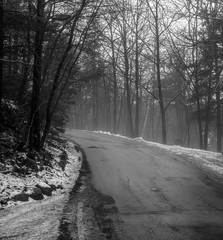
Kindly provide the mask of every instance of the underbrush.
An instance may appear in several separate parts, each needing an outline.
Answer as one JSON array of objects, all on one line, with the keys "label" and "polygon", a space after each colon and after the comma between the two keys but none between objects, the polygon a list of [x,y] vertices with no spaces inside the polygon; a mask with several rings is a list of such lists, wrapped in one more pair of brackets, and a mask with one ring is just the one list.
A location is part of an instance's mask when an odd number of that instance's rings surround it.
[{"label": "underbrush", "polygon": [[27,201],[31,199],[40,200],[44,198],[44,190],[47,186],[49,189],[47,196],[51,196],[52,194],[63,193],[66,191],[66,187],[78,177],[81,164],[81,153],[77,151],[77,146],[63,138],[58,131],[54,130],[49,134],[43,149],[39,152],[33,151],[29,151],[29,149],[24,147],[24,145],[20,146],[21,142],[21,136],[12,128],[4,126],[4,130],[0,134],[0,208],[5,208],[23,201]]}]

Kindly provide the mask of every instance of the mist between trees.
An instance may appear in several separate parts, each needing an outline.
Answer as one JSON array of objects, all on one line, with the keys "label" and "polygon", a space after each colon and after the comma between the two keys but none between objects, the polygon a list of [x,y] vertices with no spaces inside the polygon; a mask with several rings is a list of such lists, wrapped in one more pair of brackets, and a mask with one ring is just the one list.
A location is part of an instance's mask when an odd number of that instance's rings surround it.
[{"label": "mist between trees", "polygon": [[31,149],[40,150],[43,146],[50,129],[70,127],[80,129],[109,131],[132,137],[139,137],[166,144],[177,144],[222,152],[222,103],[223,37],[223,3],[219,0],[152,0],[103,0],[99,1],[87,0],[48,1],[42,0],[0,0],[0,93],[1,131],[9,125],[19,132],[27,146]]}]

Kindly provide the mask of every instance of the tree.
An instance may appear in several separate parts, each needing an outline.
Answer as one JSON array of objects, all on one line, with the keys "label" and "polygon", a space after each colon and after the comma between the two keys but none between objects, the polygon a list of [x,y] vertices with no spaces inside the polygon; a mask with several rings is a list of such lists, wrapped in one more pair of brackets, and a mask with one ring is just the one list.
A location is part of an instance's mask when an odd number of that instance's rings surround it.
[{"label": "tree", "polygon": [[42,53],[44,37],[45,28],[44,13],[45,4],[45,0],[38,0],[37,3],[37,12],[35,39],[34,48],[35,46],[34,55],[33,76],[33,83],[32,94],[31,107],[29,123],[30,124],[29,137],[29,148],[34,150],[39,151],[41,147],[40,130],[40,95],[42,79],[41,80],[42,62]]},{"label": "tree", "polygon": [[4,24],[3,17],[4,15],[3,0],[0,0],[0,121],[1,123],[2,115],[2,106],[3,90],[3,56],[4,58],[3,50],[4,34]]},{"label": "tree", "polygon": [[[147,19],[150,23],[151,31],[153,34],[154,42],[155,46],[153,51],[152,53],[154,56],[154,62],[156,69],[156,79],[157,83],[158,95],[156,98],[158,101],[160,108],[161,121],[162,129],[162,143],[166,144],[167,142],[167,137],[166,116],[166,111],[167,107],[165,107],[163,92],[163,86],[161,72],[161,51],[162,49],[161,42],[163,42],[162,35],[167,31],[171,24],[175,19],[175,16],[172,16],[172,18],[169,23],[167,19],[167,24],[165,24],[165,20],[162,25],[162,23],[165,14],[168,16],[168,13],[165,13],[164,12],[164,7],[160,4],[162,4],[160,0],[157,0],[152,3],[150,1],[146,0],[147,5],[150,13],[152,17],[152,19]],[[168,103],[167,106],[169,105]]]},{"label": "tree", "polygon": [[[181,57],[181,62],[186,68],[187,75],[190,80],[186,80],[191,90],[192,96],[191,100],[194,99],[196,104],[196,109],[194,112],[193,116],[195,116],[198,123],[199,135],[199,144],[200,148],[208,149],[208,142],[213,131],[213,116],[216,116],[216,125],[218,130],[216,134],[217,138],[218,151],[220,151],[221,139],[221,120],[219,94],[221,90],[220,79],[222,70],[221,57],[222,48],[220,42],[222,32],[220,28],[221,24],[222,13],[221,4],[217,1],[197,1],[193,4],[190,2],[186,1],[185,5],[188,10],[185,19],[188,23],[187,31],[188,31],[187,37],[185,34],[181,34],[184,38],[184,43],[187,42],[187,48],[193,51],[187,50],[186,58]],[[178,50],[178,56],[183,54]],[[192,55],[192,60],[188,57]],[[188,47],[190,43],[192,47]]]},{"label": "tree", "polygon": [[[97,4],[91,6],[91,3],[85,0],[82,0],[80,4],[79,9],[76,10],[71,17],[69,36],[66,43],[64,51],[59,59],[54,78],[47,103],[45,124],[43,134],[41,141],[41,145],[43,146],[51,125],[52,119],[58,103],[69,80],[69,78],[83,50],[88,32],[90,28],[92,23],[96,16],[102,2],[102,1]],[[82,26],[82,28],[78,30],[78,25]],[[89,21],[84,21],[86,17]],[[84,24],[80,24],[83,19]]]}]

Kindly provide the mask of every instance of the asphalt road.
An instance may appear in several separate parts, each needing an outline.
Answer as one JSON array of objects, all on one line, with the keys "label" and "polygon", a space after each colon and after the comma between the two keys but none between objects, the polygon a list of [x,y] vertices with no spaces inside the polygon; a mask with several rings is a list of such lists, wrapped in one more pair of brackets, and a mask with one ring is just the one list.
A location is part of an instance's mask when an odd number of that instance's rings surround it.
[{"label": "asphalt road", "polygon": [[186,160],[170,154],[165,150],[147,146],[141,143],[135,141],[97,133],[78,131],[68,131],[67,135],[81,145],[85,152],[92,172],[92,183],[97,190],[103,194],[111,196],[114,200],[118,211],[113,213],[111,210],[110,216],[114,222],[114,229],[119,239],[160,240],[222,240],[223,238],[223,181],[193,165]]}]

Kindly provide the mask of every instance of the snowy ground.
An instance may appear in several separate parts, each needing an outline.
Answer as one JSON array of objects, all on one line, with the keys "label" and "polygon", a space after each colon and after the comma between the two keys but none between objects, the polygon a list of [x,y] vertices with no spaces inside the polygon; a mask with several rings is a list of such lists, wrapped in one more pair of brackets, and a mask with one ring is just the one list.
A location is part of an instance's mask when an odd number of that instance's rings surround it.
[{"label": "snowy ground", "polygon": [[[69,201],[69,192],[72,189],[79,174],[79,170],[81,166],[81,153],[77,153],[75,149],[75,145],[70,141],[66,149],[68,156],[68,162],[64,171],[61,171],[61,167],[59,165],[59,156],[62,152],[51,145],[48,146],[48,150],[54,155],[54,167],[51,169],[46,168],[36,174],[31,174],[25,177],[0,173],[0,197],[7,197],[12,198],[14,194],[20,193],[25,187],[29,189],[33,188],[39,181],[43,181],[57,185],[62,185],[63,189],[57,189],[52,196],[48,197],[45,196],[43,200],[37,201],[30,199],[30,201],[25,203],[10,201],[8,205],[0,209],[0,239],[19,239],[23,240],[50,239],[57,239],[60,234],[59,229],[61,225],[60,219],[64,216],[64,208]],[[150,149],[150,150],[154,148],[154,152],[159,152],[167,154],[180,156],[179,158],[175,157],[181,161],[189,161],[204,169],[208,169],[221,175],[223,174],[223,156],[219,153],[181,147],[179,146],[170,146],[146,141],[141,138],[134,139],[137,147],[137,142],[147,145]],[[86,195],[80,197],[84,199],[77,199],[77,222],[78,232],[82,232],[83,222],[83,209],[87,210],[85,215],[89,226],[89,216],[94,214],[89,214],[90,204],[92,201],[92,197],[87,192]],[[126,139],[128,138],[120,135],[115,135],[115,136]],[[97,133],[111,135],[111,133],[99,132]],[[81,204],[85,202],[87,207],[84,208]],[[93,151],[96,149],[94,148],[88,148]],[[91,140],[95,139],[94,135]],[[100,162],[100,165],[105,163]],[[127,183],[129,184],[128,179],[127,177]],[[93,223],[94,218],[91,222]]]},{"label": "snowy ground", "polygon": [[[174,146],[160,144],[158,143],[147,141],[140,137],[139,138],[135,138],[134,140],[149,145],[147,146],[163,149],[170,153],[173,153],[177,155],[182,157],[187,160],[199,166],[200,167],[217,173],[223,175],[223,155],[220,153],[218,153],[210,151],[206,151],[197,149],[187,148],[179,146],[173,145]],[[127,137],[119,135],[120,134],[112,134],[109,132],[96,131],[99,133],[105,134],[112,135],[123,138],[127,138]]]},{"label": "snowy ground", "polygon": [[201,150],[197,149],[187,148],[179,146],[170,146],[146,141],[141,138],[136,138],[135,140],[149,145],[154,147],[164,149],[171,153],[174,153],[195,164],[203,168],[208,169],[215,172],[220,174],[223,175],[223,157],[221,153],[219,153],[208,151]]},{"label": "snowy ground", "polygon": [[[0,208],[4,208],[9,207],[13,205],[17,205],[22,203],[20,201],[16,202],[12,200],[14,195],[18,194],[23,192],[25,188],[27,192],[32,190],[37,183],[44,182],[49,184],[53,184],[60,187],[55,191],[53,191],[53,195],[64,193],[69,190],[71,183],[73,187],[73,185],[79,175],[79,171],[81,164],[80,158],[80,154],[75,151],[74,145],[72,142],[68,142],[66,151],[68,156],[67,164],[63,172],[59,164],[59,157],[62,152],[61,150],[49,144],[46,148],[52,154],[53,158],[52,164],[54,168],[46,167],[43,170],[36,173],[34,172],[28,175],[10,174],[0,173],[0,199],[10,199],[6,205],[1,205]],[[29,199],[31,201],[35,201],[30,198]]]},{"label": "snowy ground", "polygon": [[[44,200],[34,200],[30,197],[28,202],[25,202],[9,200],[6,204],[1,206],[0,211],[0,239],[34,240],[39,239],[57,239],[60,234],[60,226],[64,208],[69,198],[70,191],[72,190],[78,177],[82,162],[82,153],[75,150],[75,146],[72,142],[68,142],[65,148],[58,149],[58,147],[48,144],[47,149],[53,156],[53,168],[49,168],[45,167],[44,170],[23,177],[10,174],[6,174],[0,173],[0,199],[5,197],[12,199],[15,194],[21,193],[25,188],[30,189],[34,188],[37,183],[41,182],[52,183],[57,186],[62,186],[56,190],[52,192],[52,196],[44,196]],[[65,169],[62,171],[59,165],[60,153],[65,150],[68,157]]]}]

